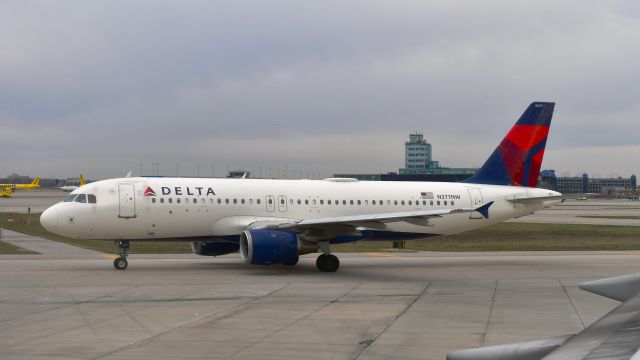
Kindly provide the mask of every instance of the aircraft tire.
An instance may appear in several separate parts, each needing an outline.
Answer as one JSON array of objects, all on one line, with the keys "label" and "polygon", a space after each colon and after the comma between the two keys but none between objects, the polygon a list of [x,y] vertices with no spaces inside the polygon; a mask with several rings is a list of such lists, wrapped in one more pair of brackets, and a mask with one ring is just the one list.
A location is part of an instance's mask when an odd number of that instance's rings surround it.
[{"label": "aircraft tire", "polygon": [[326,272],[333,272],[337,271],[340,265],[339,259],[335,256],[330,254],[321,254],[317,259],[316,264],[317,268],[321,271]]},{"label": "aircraft tire", "polygon": [[123,257],[119,257],[115,259],[113,264],[116,270],[122,270],[126,269],[128,265],[128,261]]}]

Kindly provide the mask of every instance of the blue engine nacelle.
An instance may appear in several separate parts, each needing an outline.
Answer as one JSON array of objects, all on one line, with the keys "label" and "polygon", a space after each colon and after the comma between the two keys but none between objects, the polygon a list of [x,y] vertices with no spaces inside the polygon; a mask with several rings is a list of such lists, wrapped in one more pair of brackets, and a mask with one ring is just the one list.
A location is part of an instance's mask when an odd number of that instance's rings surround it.
[{"label": "blue engine nacelle", "polygon": [[213,241],[200,241],[191,243],[192,251],[196,254],[204,256],[218,256],[233,253],[239,251],[239,244],[235,242],[231,242],[223,240],[214,239]]},{"label": "blue engine nacelle", "polygon": [[245,263],[260,265],[297,262],[298,255],[303,253],[314,252],[302,248],[302,243],[296,234],[291,232],[276,230],[261,230],[255,229],[253,230],[247,230],[242,233],[240,239],[240,252],[242,259]]}]

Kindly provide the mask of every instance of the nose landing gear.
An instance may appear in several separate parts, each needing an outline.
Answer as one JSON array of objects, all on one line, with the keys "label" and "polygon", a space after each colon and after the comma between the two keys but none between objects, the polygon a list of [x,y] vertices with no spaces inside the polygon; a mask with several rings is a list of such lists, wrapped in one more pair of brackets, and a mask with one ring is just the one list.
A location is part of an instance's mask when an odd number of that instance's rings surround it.
[{"label": "nose landing gear", "polygon": [[114,260],[113,264],[116,270],[123,270],[127,268],[128,264],[127,258],[129,247],[129,241],[127,240],[119,240],[118,243],[119,250],[118,254],[119,256]]}]

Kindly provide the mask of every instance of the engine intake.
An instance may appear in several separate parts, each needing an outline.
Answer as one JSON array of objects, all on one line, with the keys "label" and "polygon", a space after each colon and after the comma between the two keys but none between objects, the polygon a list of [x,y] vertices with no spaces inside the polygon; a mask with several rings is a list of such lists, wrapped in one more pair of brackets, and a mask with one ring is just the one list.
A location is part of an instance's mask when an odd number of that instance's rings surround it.
[{"label": "engine intake", "polygon": [[263,230],[256,229],[252,230],[247,230],[242,233],[240,239],[240,252],[242,260],[246,263],[251,264],[260,265],[284,263],[295,263],[299,255],[317,251],[317,244],[303,241],[299,239],[298,235],[292,232],[277,230]]}]

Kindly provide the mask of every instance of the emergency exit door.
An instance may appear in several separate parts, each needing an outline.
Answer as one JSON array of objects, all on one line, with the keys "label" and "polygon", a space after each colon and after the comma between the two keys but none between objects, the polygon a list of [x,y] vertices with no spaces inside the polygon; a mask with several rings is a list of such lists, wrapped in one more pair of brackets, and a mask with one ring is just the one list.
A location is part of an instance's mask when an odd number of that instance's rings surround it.
[{"label": "emergency exit door", "polygon": [[119,208],[119,212],[118,216],[121,218],[136,218],[135,203],[135,190],[133,184],[118,184]]}]

